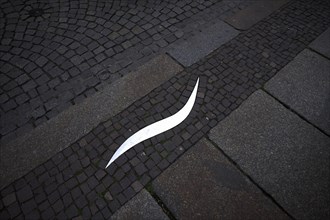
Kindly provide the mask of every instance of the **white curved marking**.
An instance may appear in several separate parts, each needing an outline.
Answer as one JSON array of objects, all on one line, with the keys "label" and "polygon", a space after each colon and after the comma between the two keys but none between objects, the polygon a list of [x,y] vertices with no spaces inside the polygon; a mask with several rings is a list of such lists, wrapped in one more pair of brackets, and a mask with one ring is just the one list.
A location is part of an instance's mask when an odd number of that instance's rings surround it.
[{"label": "white curved marking", "polygon": [[154,136],[164,132],[180,124],[184,120],[185,120],[191,111],[193,107],[196,98],[199,81],[199,78],[198,78],[192,93],[189,98],[187,102],[183,108],[175,114],[145,127],[134,134],[125,141],[114,154],[105,168],[106,168],[120,156],[128,150],[134,146]]}]

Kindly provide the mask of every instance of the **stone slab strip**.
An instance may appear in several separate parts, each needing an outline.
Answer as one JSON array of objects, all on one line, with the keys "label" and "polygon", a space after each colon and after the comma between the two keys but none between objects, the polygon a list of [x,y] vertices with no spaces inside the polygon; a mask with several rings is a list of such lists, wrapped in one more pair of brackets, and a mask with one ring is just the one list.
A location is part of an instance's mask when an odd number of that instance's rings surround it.
[{"label": "stone slab strip", "polygon": [[169,54],[184,66],[189,66],[193,64],[221,46],[222,45],[239,34],[239,32],[220,20],[215,20],[212,25],[203,29],[197,34],[187,39],[174,44],[168,51]]},{"label": "stone slab strip", "polygon": [[324,32],[315,40],[310,44],[310,48],[311,48],[321,54],[325,56],[330,59],[330,28],[329,28]]},{"label": "stone slab strip", "polygon": [[239,30],[246,30],[248,29],[278,9],[285,4],[291,0],[260,0],[262,1],[257,0],[259,1],[254,1],[254,3],[230,17],[228,17],[225,21],[232,26]]},{"label": "stone slab strip", "polygon": [[330,169],[329,165],[330,151],[330,138],[286,108],[270,96],[264,92],[259,90],[253,94],[235,111],[211,130],[210,137],[222,150],[240,166],[242,170],[246,173],[262,188],[269,194],[292,216],[296,219],[330,219]]},{"label": "stone slab strip", "polygon": [[272,219],[289,219],[289,217],[282,211],[269,199],[245,176],[217,149],[209,142],[204,139],[195,145],[158,177],[152,183],[154,191],[173,214],[176,219]]},{"label": "stone slab strip", "polygon": [[157,203],[151,195],[144,189],[140,192],[134,197],[117,211],[111,217],[112,220],[121,220],[142,219],[150,219],[165,220],[169,220],[169,219],[166,214],[162,211],[162,209]]},{"label": "stone slab strip", "polygon": [[28,171],[40,164],[44,162],[49,158],[92,130],[97,125],[101,122],[117,114],[126,108],[135,101],[144,96],[152,90],[168,80],[177,73],[182,71],[182,67],[167,55],[160,55],[139,68],[138,70],[105,87],[104,90],[87,99],[79,105],[75,105],[60,114],[55,118],[38,127],[31,132],[6,144],[1,144],[0,181],[0,188],[23,175]]},{"label": "stone slab strip", "polygon": [[316,53],[309,50],[304,50],[291,62],[277,73],[265,86],[265,88],[268,92],[302,116],[311,123],[329,135],[330,135],[330,61]]}]

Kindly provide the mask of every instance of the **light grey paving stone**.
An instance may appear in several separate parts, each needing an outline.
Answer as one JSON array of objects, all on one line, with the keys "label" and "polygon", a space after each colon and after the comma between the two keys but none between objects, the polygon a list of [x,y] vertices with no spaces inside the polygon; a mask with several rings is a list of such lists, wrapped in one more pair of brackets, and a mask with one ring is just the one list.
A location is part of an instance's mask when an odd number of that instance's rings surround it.
[{"label": "light grey paving stone", "polygon": [[287,215],[283,212],[237,169],[225,158],[223,154],[210,143],[204,139],[194,146],[164,172],[152,182],[153,189],[163,202],[170,210],[176,219],[268,219],[288,219]]},{"label": "light grey paving stone", "polygon": [[314,52],[308,50],[304,50],[291,62],[285,67],[265,85],[265,89],[275,97],[287,105],[310,122],[325,132],[330,135],[330,61]]},{"label": "light grey paving stone", "polygon": [[287,211],[296,219],[330,219],[330,168],[329,164],[330,156],[330,138],[325,135],[321,132],[278,103],[275,99],[261,91],[257,91],[252,95],[236,110],[228,117],[211,130],[210,137],[214,142],[266,191]]},{"label": "light grey paving stone", "polygon": [[246,30],[253,26],[253,25],[257,23],[268,16],[275,11],[285,4],[291,0],[259,0],[257,1],[256,1],[246,8],[238,12],[232,16],[227,18],[225,21],[229,24],[236,28],[240,30]]},{"label": "light grey paving stone", "polygon": [[86,99],[81,103],[72,107],[38,127],[29,133],[6,144],[1,144],[0,161],[0,187],[2,187],[23,175],[55,154],[62,150],[81,137],[89,132],[101,122],[117,114],[126,108],[132,103],[145,95],[169,79],[182,70],[181,66],[167,55],[160,55],[139,68],[137,71],[131,73],[107,86],[100,92]]},{"label": "light grey paving stone", "polygon": [[239,32],[223,22],[219,20],[215,20],[212,25],[203,29],[196,35],[191,37],[186,40],[175,43],[168,51],[169,54],[178,61],[185,66],[189,66],[193,64],[204,57],[209,54],[213,51],[239,34]]},{"label": "light grey paving stone", "polygon": [[324,32],[315,40],[310,44],[310,47],[314,50],[323,55],[329,58],[330,60],[330,28],[329,28]]},{"label": "light grey paving stone", "polygon": [[170,219],[166,215],[161,208],[153,198],[147,191],[143,189],[141,192],[140,192],[128,202],[118,210],[117,210],[111,218],[113,220],[148,220],[156,219],[159,220],[166,220]]}]

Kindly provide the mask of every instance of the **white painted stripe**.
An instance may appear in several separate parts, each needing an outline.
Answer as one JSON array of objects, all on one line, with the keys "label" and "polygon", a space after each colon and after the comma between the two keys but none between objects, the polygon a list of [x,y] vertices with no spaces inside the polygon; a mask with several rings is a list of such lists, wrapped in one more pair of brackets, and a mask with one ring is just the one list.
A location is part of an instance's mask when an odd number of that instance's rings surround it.
[{"label": "white painted stripe", "polygon": [[105,168],[106,168],[120,156],[131,148],[145,140],[171,129],[178,125],[187,118],[193,107],[196,99],[197,91],[199,83],[199,78],[198,78],[192,93],[184,107],[175,114],[145,127],[134,134],[125,141],[114,154]]}]

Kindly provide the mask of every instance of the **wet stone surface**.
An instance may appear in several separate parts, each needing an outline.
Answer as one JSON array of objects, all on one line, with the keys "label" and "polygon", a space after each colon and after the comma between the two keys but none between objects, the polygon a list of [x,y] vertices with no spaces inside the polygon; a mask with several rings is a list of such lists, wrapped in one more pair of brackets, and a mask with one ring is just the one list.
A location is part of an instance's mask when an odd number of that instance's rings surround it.
[{"label": "wet stone surface", "polygon": [[[327,15],[330,6],[328,2],[322,1],[295,1],[257,24],[247,31],[239,35],[202,60],[189,67],[142,98],[114,117],[96,127],[93,131],[24,176],[1,190],[1,198],[6,198],[11,194],[15,194],[16,200],[9,198],[4,206],[4,199],[0,200],[1,218],[5,219],[26,217],[31,215],[49,219],[55,217],[60,219],[80,216],[84,219],[106,216],[109,210],[112,214],[142,189],[134,182],[138,181],[143,186],[155,178],[187,150],[194,145],[203,137],[219,122],[235,109],[251,94],[266,82],[305,48],[329,26],[330,19]],[[182,107],[187,100],[195,84],[197,77],[200,77],[200,85],[195,106],[186,120],[174,129],[159,135],[136,146],[125,154],[106,170],[104,168],[111,156],[117,148],[125,139],[144,126],[173,114]],[[28,192],[24,198],[20,198],[17,193],[21,191]],[[35,87],[32,82],[28,87]]]}]

